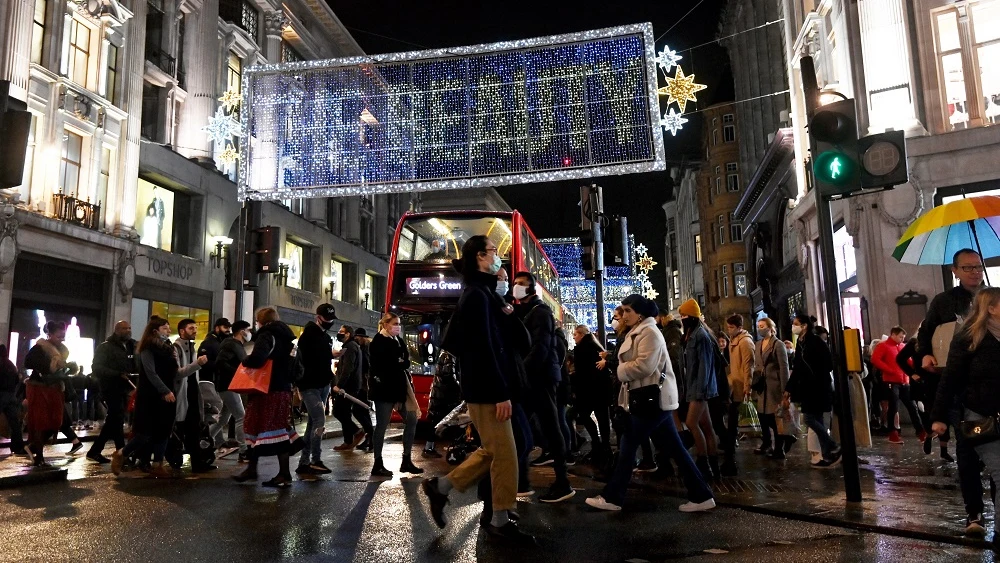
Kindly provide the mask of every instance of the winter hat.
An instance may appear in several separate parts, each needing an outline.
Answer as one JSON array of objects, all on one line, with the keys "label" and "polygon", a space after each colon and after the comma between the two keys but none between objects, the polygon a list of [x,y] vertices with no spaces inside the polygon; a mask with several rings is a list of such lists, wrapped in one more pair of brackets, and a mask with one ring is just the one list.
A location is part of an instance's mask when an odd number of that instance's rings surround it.
[{"label": "winter hat", "polygon": [[630,306],[635,312],[647,318],[658,316],[659,310],[655,302],[639,294],[632,294],[623,299],[622,304]]},{"label": "winter hat", "polygon": [[701,310],[697,301],[692,298],[683,303],[678,310],[679,314],[684,316],[700,318],[701,314]]}]

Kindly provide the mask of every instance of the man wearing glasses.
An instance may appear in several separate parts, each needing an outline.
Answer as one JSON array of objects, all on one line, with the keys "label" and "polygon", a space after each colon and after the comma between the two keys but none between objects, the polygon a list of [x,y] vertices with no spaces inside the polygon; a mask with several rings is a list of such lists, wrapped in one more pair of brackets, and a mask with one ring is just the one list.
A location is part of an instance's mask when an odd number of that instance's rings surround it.
[{"label": "man wearing glasses", "polygon": [[[975,295],[983,285],[985,267],[980,253],[972,249],[961,249],[953,257],[952,272],[960,282],[957,286],[939,294],[932,301],[918,333],[918,348],[923,355],[922,366],[926,371],[938,370],[938,362],[933,353],[934,334],[937,328],[946,323],[961,322],[968,313]],[[974,449],[958,435],[956,449],[960,486],[968,517],[965,535],[983,537],[986,530],[982,527],[983,491],[980,473],[980,460]],[[954,426],[962,417],[962,409],[953,409]]]}]

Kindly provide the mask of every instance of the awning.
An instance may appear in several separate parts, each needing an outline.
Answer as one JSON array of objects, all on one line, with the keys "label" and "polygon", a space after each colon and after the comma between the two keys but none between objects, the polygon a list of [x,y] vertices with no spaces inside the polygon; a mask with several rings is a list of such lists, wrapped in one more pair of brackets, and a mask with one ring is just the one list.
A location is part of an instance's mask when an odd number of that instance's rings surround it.
[{"label": "awning", "polygon": [[780,128],[775,134],[774,138],[754,174],[734,212],[734,221],[749,225],[755,222],[777,197],[789,198],[794,194],[780,194],[779,189],[782,183],[792,171],[790,165],[794,155],[794,149],[793,145],[794,133],[792,128]]}]

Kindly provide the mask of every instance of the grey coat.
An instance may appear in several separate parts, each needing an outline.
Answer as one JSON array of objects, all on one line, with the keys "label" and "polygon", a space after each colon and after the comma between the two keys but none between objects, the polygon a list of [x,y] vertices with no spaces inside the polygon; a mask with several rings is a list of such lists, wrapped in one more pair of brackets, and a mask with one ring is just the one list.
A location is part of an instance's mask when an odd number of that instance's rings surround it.
[{"label": "grey coat", "polygon": [[772,336],[772,345],[766,353],[763,352],[763,339],[755,343],[755,377],[762,371],[766,381],[766,389],[764,393],[758,395],[757,401],[758,407],[758,414],[774,415],[780,404],[789,376],[789,363],[787,351],[782,341]]}]

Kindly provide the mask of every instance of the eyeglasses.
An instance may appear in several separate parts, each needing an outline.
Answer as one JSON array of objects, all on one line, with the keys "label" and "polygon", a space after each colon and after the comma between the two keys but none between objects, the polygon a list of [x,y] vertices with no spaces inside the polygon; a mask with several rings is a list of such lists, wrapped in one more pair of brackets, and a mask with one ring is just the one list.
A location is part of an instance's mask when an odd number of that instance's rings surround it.
[{"label": "eyeglasses", "polygon": [[983,272],[985,268],[984,265],[980,264],[980,265],[962,266],[958,267],[965,273],[970,273]]},{"label": "eyeglasses", "polygon": [[498,249],[495,247],[491,248],[486,248],[484,251],[484,253],[489,254],[494,253],[494,254],[498,252]]}]

